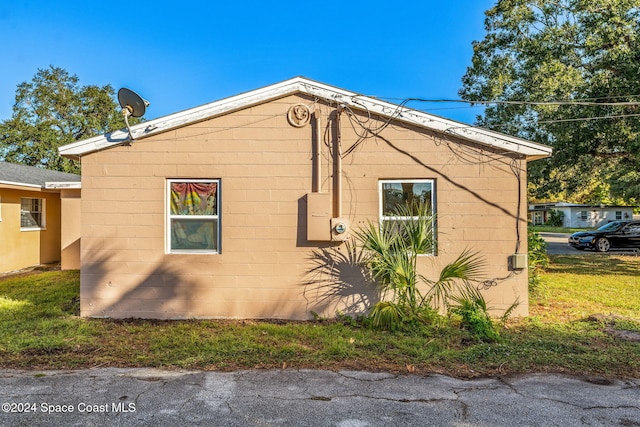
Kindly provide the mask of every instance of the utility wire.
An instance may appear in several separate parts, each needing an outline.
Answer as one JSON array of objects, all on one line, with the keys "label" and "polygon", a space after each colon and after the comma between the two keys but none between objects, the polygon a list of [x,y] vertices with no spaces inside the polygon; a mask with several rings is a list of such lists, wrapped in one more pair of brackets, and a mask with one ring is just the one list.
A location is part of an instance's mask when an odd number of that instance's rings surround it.
[{"label": "utility wire", "polygon": [[454,103],[477,104],[494,104],[517,105],[540,105],[544,106],[565,105],[592,106],[640,106],[640,101],[623,101],[619,102],[597,101],[599,99],[624,98],[630,98],[637,97],[640,95],[626,95],[622,96],[615,96],[604,98],[589,98],[582,100],[569,100],[547,101],[517,101],[495,100],[478,100],[448,99],[430,99],[417,97],[407,98],[388,98],[371,96],[371,98],[394,100],[403,99],[405,103],[411,101],[433,103]]}]

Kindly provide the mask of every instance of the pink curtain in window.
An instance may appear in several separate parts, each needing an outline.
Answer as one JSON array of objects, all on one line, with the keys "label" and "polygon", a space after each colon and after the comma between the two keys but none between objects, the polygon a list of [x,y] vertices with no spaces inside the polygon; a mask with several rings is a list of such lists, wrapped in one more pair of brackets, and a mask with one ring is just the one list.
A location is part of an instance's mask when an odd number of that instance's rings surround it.
[{"label": "pink curtain in window", "polygon": [[187,182],[173,182],[171,185],[171,215],[217,215],[216,199],[217,183]]}]

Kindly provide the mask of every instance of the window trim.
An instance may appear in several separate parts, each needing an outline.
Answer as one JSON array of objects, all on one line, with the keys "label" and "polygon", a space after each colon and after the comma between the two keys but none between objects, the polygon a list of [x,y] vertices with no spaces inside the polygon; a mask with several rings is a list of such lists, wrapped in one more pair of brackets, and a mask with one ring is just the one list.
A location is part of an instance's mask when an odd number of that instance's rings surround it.
[{"label": "window trim", "polygon": [[[42,198],[30,197],[20,197],[20,231],[39,231],[46,230],[46,199]],[[31,200],[29,201],[38,200],[40,203],[40,211],[38,212],[40,215],[40,223],[36,226],[27,226],[29,227],[22,226],[22,208],[24,200]],[[30,209],[29,212],[33,212]]]},{"label": "window trim", "polygon": [[[164,206],[165,204],[165,254],[186,254],[213,255],[221,253],[221,217],[220,212],[221,190],[221,180],[218,178],[205,178],[197,179],[187,178],[183,179],[175,178],[165,179],[166,185]],[[216,194],[216,215],[171,215],[171,184],[174,183],[217,183]],[[176,218],[202,219],[215,220],[216,224],[216,250],[189,249],[171,249],[171,220]]]},{"label": "window trim", "polygon": [[417,179],[378,179],[379,217],[379,223],[381,226],[384,221],[396,221],[400,220],[404,221],[417,218],[414,216],[410,217],[392,216],[384,215],[384,184],[421,183],[429,183],[431,186],[431,214],[433,218],[432,236],[433,242],[432,252],[428,253],[421,253],[416,255],[421,256],[436,256],[438,244],[437,237],[437,224],[436,220],[437,216],[436,191],[436,179],[423,178]]}]

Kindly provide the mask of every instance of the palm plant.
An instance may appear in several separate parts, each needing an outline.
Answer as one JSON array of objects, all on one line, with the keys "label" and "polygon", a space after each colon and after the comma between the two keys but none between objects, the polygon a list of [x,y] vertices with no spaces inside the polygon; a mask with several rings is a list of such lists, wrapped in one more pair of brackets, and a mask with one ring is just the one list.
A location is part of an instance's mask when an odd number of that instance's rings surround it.
[{"label": "palm plant", "polygon": [[373,306],[370,313],[373,326],[388,329],[395,329],[406,323],[417,321],[424,322],[428,319],[434,310],[447,310],[449,298],[460,283],[469,283],[479,277],[483,263],[477,253],[466,250],[455,260],[443,268],[437,280],[431,280],[418,272],[418,259],[421,254],[429,254],[435,252],[434,228],[435,220],[427,205],[417,203],[410,205],[399,205],[396,209],[398,220],[386,221],[380,224],[371,222],[355,232],[355,236],[366,253],[365,262],[377,280],[381,292],[380,301]]}]

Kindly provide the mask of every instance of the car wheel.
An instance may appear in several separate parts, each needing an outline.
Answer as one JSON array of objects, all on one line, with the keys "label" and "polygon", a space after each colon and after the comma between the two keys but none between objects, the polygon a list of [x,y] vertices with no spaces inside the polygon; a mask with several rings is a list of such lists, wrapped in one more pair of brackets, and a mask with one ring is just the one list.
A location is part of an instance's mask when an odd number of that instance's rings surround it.
[{"label": "car wheel", "polygon": [[606,238],[599,238],[596,242],[595,246],[598,252],[607,252],[610,248],[610,243],[608,239]]}]

